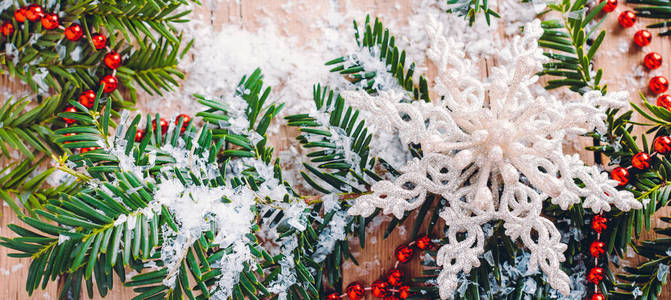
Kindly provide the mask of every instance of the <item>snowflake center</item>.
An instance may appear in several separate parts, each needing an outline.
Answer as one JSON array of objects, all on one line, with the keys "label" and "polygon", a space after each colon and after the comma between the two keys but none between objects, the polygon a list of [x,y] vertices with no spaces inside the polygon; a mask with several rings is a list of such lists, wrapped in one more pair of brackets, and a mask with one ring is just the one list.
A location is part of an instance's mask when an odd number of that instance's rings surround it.
[{"label": "snowflake center", "polygon": [[[473,138],[482,148],[482,152],[486,155],[494,151],[498,151],[502,150],[502,154],[505,154],[512,150],[511,148],[512,144],[516,142],[517,131],[514,125],[509,120],[497,120],[491,121],[487,120],[483,120],[482,124],[486,126],[485,128],[478,130],[473,133]],[[499,149],[501,150],[494,150]]]}]

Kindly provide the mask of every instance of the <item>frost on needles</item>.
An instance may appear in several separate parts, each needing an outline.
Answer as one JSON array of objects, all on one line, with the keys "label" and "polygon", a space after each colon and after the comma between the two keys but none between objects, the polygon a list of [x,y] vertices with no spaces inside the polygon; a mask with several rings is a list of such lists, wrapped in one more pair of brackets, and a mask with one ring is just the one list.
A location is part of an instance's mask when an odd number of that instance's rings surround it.
[{"label": "frost on needles", "polygon": [[[306,266],[314,250],[309,246],[320,238],[310,224],[313,220],[307,205],[282,178],[278,162],[272,162],[272,148],[268,147],[265,130],[282,105],[264,103],[269,91],[263,88],[262,74],[258,70],[242,80],[236,93],[216,100],[199,99],[209,109],[198,114],[207,124],[199,129],[194,120],[182,128],[181,121],[172,120],[166,133],[158,126],[152,126],[152,116],[146,116],[145,137],[138,143],[134,139],[142,117],[138,115],[130,121],[127,113],[123,113],[115,131],[108,133],[110,113],[80,112],[81,123],[55,132],[73,140],[65,146],[76,148],[78,143],[92,143],[100,147],[96,150],[73,155],[60,167],[84,182],[84,189],[71,195],[62,194],[58,204],[34,210],[42,219],[31,216],[21,216],[25,223],[38,230],[39,234],[18,226],[12,227],[19,236],[45,236],[37,245],[21,237],[13,239],[2,238],[2,244],[34,258],[27,290],[33,291],[40,281],[62,275],[98,281],[100,294],[105,294],[114,273],[139,293],[138,298],[169,297],[185,295],[190,298],[199,295],[215,299],[280,296],[280,300],[295,292],[318,297],[315,280]],[[124,266],[141,272],[129,280],[125,279]],[[64,289],[77,288],[82,280],[70,280]],[[58,265],[44,268],[48,261],[59,261]],[[225,105],[227,101],[240,102],[235,105]],[[50,225],[51,220],[62,226]]]}]

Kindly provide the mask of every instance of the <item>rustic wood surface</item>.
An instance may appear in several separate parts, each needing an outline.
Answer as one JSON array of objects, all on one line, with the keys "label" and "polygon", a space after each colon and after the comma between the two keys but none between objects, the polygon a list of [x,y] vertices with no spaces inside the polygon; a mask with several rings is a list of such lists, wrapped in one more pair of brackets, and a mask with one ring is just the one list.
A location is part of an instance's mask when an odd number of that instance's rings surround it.
[{"label": "rustic wood surface", "polygon": [[[321,0],[297,1],[295,9],[284,9],[284,0],[243,0],[218,3],[213,6],[208,6],[209,1],[204,1],[206,4],[196,9],[193,17],[204,21],[215,27],[228,23],[239,24],[242,28],[251,30],[260,26],[262,19],[270,17],[283,26],[283,34],[297,36],[304,41],[308,41],[318,33],[315,29],[309,26],[317,17],[326,13],[333,4],[341,11],[352,9],[368,12],[374,15],[394,16],[398,20],[404,20],[406,16],[412,12],[412,0]],[[633,29],[622,30],[617,23],[617,15],[613,12],[603,26],[609,33],[602,47],[602,52],[607,53],[597,58],[597,65],[606,69],[605,80],[609,85],[609,90],[617,90],[626,89],[631,91],[632,101],[637,101],[638,86],[633,87],[627,84],[623,78],[632,71],[632,66],[640,64],[645,53],[634,47],[630,47]],[[385,226],[384,223],[369,232],[369,242],[364,250],[353,244],[357,258],[362,263],[359,267],[347,262],[344,266],[346,283],[357,280],[362,282],[371,283],[389,270],[395,261],[393,251],[398,245],[409,242],[403,229],[397,230],[386,239],[382,237]],[[37,290],[32,296],[28,296],[24,288],[30,262],[26,259],[7,258],[8,249],[0,247],[0,299],[7,300],[30,299],[58,299],[58,288],[55,282],[50,283],[45,290]],[[7,228],[7,224],[20,222],[7,205],[0,205],[0,236],[12,236],[12,232]],[[15,94],[28,93],[28,89],[4,76],[0,76],[0,88]],[[671,57],[668,39],[655,36],[649,49],[659,52],[665,57]],[[131,299],[134,295],[133,290],[123,287],[117,279],[115,289],[104,299]],[[407,273],[420,274],[417,262],[403,266]],[[273,137],[277,148],[286,147],[288,139]],[[577,150],[586,162],[593,162],[592,154],[583,150]],[[670,64],[664,63],[661,69],[661,74],[671,74]],[[668,285],[660,299],[671,299],[671,289]],[[486,73],[489,66],[487,61],[482,61],[481,66],[482,73]],[[618,12],[626,9],[626,4],[620,3]],[[280,136],[293,135],[288,131],[282,130]],[[649,233],[644,238],[653,238],[655,234]],[[638,262],[639,258],[630,258],[632,263]],[[623,47],[629,47],[626,52],[619,51]],[[427,77],[432,79],[431,68]],[[142,106],[142,98],[137,105]],[[96,295],[95,299],[101,298]]]}]

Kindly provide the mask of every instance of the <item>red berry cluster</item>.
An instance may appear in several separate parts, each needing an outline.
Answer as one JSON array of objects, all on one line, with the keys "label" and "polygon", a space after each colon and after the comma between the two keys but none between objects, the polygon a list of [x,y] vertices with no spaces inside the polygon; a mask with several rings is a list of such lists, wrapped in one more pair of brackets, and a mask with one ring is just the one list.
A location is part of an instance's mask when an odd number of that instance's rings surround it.
[{"label": "red berry cluster", "polygon": [[[668,109],[671,109],[671,96],[662,93],[667,91],[669,87],[669,80],[663,76],[654,76],[649,81],[648,86],[651,92],[664,95],[658,96],[657,103],[658,106],[662,106]],[[657,52],[650,52],[644,57],[643,62],[644,66],[650,70],[658,69],[662,64],[662,56]],[[648,46],[651,42],[652,38],[652,34],[644,28],[636,31],[633,38],[634,43],[642,48]],[[624,28],[629,28],[635,26],[637,19],[636,15],[633,11],[627,10],[621,12],[618,17],[619,24]],[[611,12],[615,10],[617,6],[617,0],[607,0],[608,2],[603,9],[606,12]]]},{"label": "red berry cluster", "polygon": [[[29,22],[40,22],[43,28],[47,30],[62,30],[66,39],[73,41],[79,41],[84,35],[84,31],[81,25],[76,23],[72,23],[66,27],[60,24],[58,14],[46,12],[39,4],[31,4],[31,5],[19,8],[14,11],[14,18],[18,25]],[[91,36],[91,41],[95,49],[99,50],[106,49],[108,52],[105,56],[103,61],[106,66],[112,70],[112,74],[104,76],[100,82],[100,85],[104,85],[103,90],[106,94],[115,91],[118,87],[119,82],[116,76],[116,70],[121,66],[122,60],[121,55],[107,46],[107,38],[102,33],[96,33]],[[95,92],[92,90],[87,90],[82,93],[79,98],[79,102],[87,108],[92,108],[95,98]],[[0,28],[0,31],[3,35],[8,37],[14,33],[15,25],[9,21],[5,21]],[[76,107],[69,107],[64,111],[69,112],[76,112]],[[63,118],[66,123],[71,124],[75,122],[73,119]]]},{"label": "red berry cluster", "polygon": [[597,240],[592,242],[589,249],[590,255],[594,258],[595,266],[591,268],[587,275],[587,280],[594,284],[594,292],[589,299],[592,300],[605,300],[605,297],[602,293],[598,292],[598,285],[603,279],[605,275],[604,269],[598,266],[598,258],[605,253],[605,244],[600,239],[600,235],[607,226],[607,219],[601,215],[595,215],[592,220],[592,228],[597,234]]},{"label": "red berry cluster", "polygon": [[631,166],[626,168],[622,167],[617,167],[611,171],[611,177],[618,182],[619,186],[624,186],[629,182],[630,170],[633,168],[640,170],[645,170],[650,167],[650,162],[656,154],[665,155],[671,151],[671,137],[667,136],[658,136],[653,142],[654,151],[650,154],[643,152],[636,153],[631,160]]},{"label": "red berry cluster", "polygon": [[[191,120],[190,116],[186,114],[179,114],[175,120],[175,125],[178,126],[181,118],[182,122],[182,125],[179,132],[183,133],[186,129]],[[161,133],[163,134],[167,133],[169,123],[164,118],[160,118],[159,122],[159,126],[161,129]],[[144,137],[146,133],[145,130],[137,129],[135,137],[135,142],[140,142]],[[152,123],[152,130],[156,131],[156,119]]]},{"label": "red berry cluster", "polygon": [[361,300],[369,290],[373,296],[387,300],[396,300],[409,298],[412,294],[408,285],[404,285],[404,273],[398,268],[398,264],[408,262],[412,257],[416,250],[429,250],[435,246],[428,236],[424,236],[406,245],[399,246],[395,251],[396,261],[393,269],[388,272],[384,280],[378,280],[372,283],[371,287],[364,287],[361,283],[355,282],[349,284],[345,290],[344,295],[336,292],[327,295],[325,300],[340,300],[341,298],[348,297],[352,300]]}]

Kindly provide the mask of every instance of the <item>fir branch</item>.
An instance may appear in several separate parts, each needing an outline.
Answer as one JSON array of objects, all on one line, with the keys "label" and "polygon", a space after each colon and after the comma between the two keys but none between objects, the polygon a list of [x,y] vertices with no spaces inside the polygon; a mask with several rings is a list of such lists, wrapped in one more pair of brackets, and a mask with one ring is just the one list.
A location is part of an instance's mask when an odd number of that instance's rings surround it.
[{"label": "fir branch", "polygon": [[[365,121],[359,119],[359,111],[345,105],[343,98],[326,87],[322,88],[321,85],[316,85],[313,90],[314,100],[317,110],[315,114],[301,114],[286,117],[289,126],[299,127],[301,134],[297,139],[305,149],[315,149],[307,155],[313,164],[303,164],[312,176],[304,172],[300,173],[315,190],[325,193],[360,193],[365,192],[365,188],[381,178],[373,169],[377,159],[369,157],[369,144],[372,139],[372,135],[365,126]],[[322,185],[327,183],[328,187]]]},{"label": "fir branch", "polygon": [[484,14],[487,24],[490,25],[491,19],[492,16],[500,19],[500,15],[496,12],[488,7],[488,0],[470,0],[466,1],[462,0],[447,0],[446,2],[450,8],[446,11],[449,13],[455,13],[469,20],[469,25],[472,26],[476,19],[477,15],[481,13]]},{"label": "fir branch", "polygon": [[[186,2],[164,1],[127,1],[112,3],[87,0],[50,7],[45,7],[45,10],[61,10],[60,23],[66,26],[78,21],[86,32],[87,42],[64,39],[62,30],[45,30],[39,22],[19,24],[13,19],[13,11],[4,13],[1,18],[10,21],[17,28],[4,46],[0,51],[0,61],[10,75],[18,77],[37,92],[44,93],[50,88],[59,93],[71,96],[86,89],[96,89],[102,76],[110,72],[101,62],[106,52],[94,49],[90,35],[106,28],[110,47],[128,58],[128,62],[119,70],[122,83],[130,88],[133,101],[135,100],[135,89],[131,82],[136,82],[149,93],[159,93],[163,90],[171,90],[177,83],[177,78],[183,78],[183,74],[176,69],[177,55],[181,46],[181,37],[173,24],[187,21],[184,17],[191,11],[181,9]],[[123,101],[120,93],[116,91],[111,95],[115,102],[115,109],[126,107],[133,104]]]},{"label": "fir branch", "polygon": [[[83,9],[82,13],[90,16],[90,23],[93,27],[98,28],[105,27],[109,32],[120,31],[127,41],[131,41],[131,35],[135,43],[142,48],[146,48],[150,45],[145,37],[149,38],[153,44],[160,44],[159,40],[164,39],[173,44],[177,44],[180,40],[176,34],[178,32],[172,23],[180,23],[189,22],[184,17],[190,13],[190,10],[183,10],[182,7],[187,1],[135,1],[108,3],[89,0],[87,5],[81,5]],[[198,0],[194,2],[199,4]]]},{"label": "fir branch", "polygon": [[[641,233],[650,230],[653,217],[658,210],[669,205],[671,194],[671,162],[667,156],[659,154],[652,159],[649,168],[639,171],[632,169],[626,188],[645,204],[643,209],[626,213],[616,213],[605,237],[608,237],[609,253],[613,246],[621,257],[628,244],[632,246],[634,252],[648,259],[636,267],[624,267],[621,273],[611,280],[608,292],[613,299],[629,299],[637,295],[643,299],[655,299],[660,295],[662,288],[666,283],[668,273],[665,269],[669,264],[667,251],[669,247],[664,246],[668,239],[664,238],[657,238],[653,240],[634,242],[633,238],[638,239]],[[609,130],[606,134],[596,134],[592,135],[601,141],[602,145],[591,148],[607,155],[614,165],[629,166],[633,155],[639,152],[650,153],[652,146],[655,137],[671,134],[671,113],[665,108],[652,105],[641,95],[643,102],[642,108],[631,102],[633,109],[645,119],[645,123],[631,121],[633,110],[616,118],[617,111],[612,111],[608,114]],[[644,126],[648,128],[639,138],[630,134],[638,126]],[[656,228],[655,232],[662,235],[669,235],[668,230]],[[647,138],[648,134],[653,134],[653,138]],[[669,219],[661,218],[668,223]]]},{"label": "fir branch", "polygon": [[[181,35],[176,43],[170,43],[166,40],[160,40],[155,43],[144,48],[133,52],[129,46],[119,53],[130,54],[126,64],[118,69],[117,76],[124,85],[134,91],[135,89],[132,82],[137,82],[141,87],[151,95],[155,94],[162,95],[162,91],[170,91],[179,85],[176,79],[184,79],[184,74],[177,69],[178,59],[178,50],[181,46]],[[134,103],[136,101],[134,92],[131,94]]]},{"label": "fir branch", "polygon": [[[371,92],[380,87],[380,84],[387,85],[393,83],[380,80],[379,76],[383,75],[376,73],[381,71],[369,69],[371,66],[365,65],[363,58],[357,55],[371,55],[386,65],[386,70],[397,82],[400,87],[411,93],[414,99],[421,99],[425,101],[430,101],[428,90],[428,83],[422,74],[419,77],[419,83],[415,84],[413,79],[415,63],[411,63],[406,69],[406,57],[405,50],[399,49],[395,44],[395,37],[383,25],[377,18],[371,28],[370,19],[367,15],[363,28],[359,28],[357,21],[353,21],[355,32],[356,41],[362,52],[358,54],[352,54],[332,60],[326,63],[327,66],[333,66],[330,72],[338,72],[348,77],[353,83],[357,83],[361,82],[362,87]],[[382,88],[391,88],[389,85]],[[363,30],[363,35],[359,32]]]},{"label": "fir branch", "polygon": [[21,215],[25,214],[21,207],[25,207],[30,215],[34,215],[33,209],[41,208],[46,203],[52,199],[56,199],[60,193],[70,193],[79,189],[79,183],[72,181],[68,182],[64,182],[60,185],[55,187],[44,187],[44,181],[57,169],[53,168],[47,169],[34,176],[34,173],[45,160],[44,157],[35,161],[26,160],[20,163],[11,164],[0,170],[0,174],[4,174],[0,177],[0,199],[9,205],[16,215]]},{"label": "fir branch", "polygon": [[660,36],[666,36],[671,35],[671,30],[668,29],[671,18],[671,4],[667,2],[654,0],[627,0],[626,3],[636,5],[634,9],[638,18],[649,18],[656,19],[655,21],[647,25],[647,28],[659,28],[663,29],[659,33]]},{"label": "fir branch", "polygon": [[[667,282],[669,274],[669,265],[671,265],[671,255],[669,255],[669,249],[671,249],[671,239],[667,238],[671,235],[669,228],[655,228],[655,233],[662,236],[648,241],[643,241],[638,244],[633,246],[635,253],[647,259],[635,267],[623,267],[624,272],[617,275],[618,282],[614,286],[618,290],[611,290],[612,295],[611,299],[630,299],[634,297],[645,300],[658,298]],[[661,217],[660,220],[665,223],[671,223],[671,219],[666,217]],[[668,201],[668,193],[671,189],[667,189],[666,198]]]},{"label": "fir branch", "polygon": [[[210,108],[196,115],[204,118],[202,119],[215,127],[212,131],[215,139],[222,139],[227,144],[224,154],[225,158],[244,157],[256,157],[268,163],[272,157],[273,149],[267,146],[268,139],[266,133],[270,123],[282,108],[284,104],[275,104],[265,105],[271,89],[263,87],[263,77],[259,68],[250,75],[242,78],[233,97],[243,99],[246,106],[244,110],[244,117],[238,111],[238,115],[231,115],[225,102],[206,99],[199,95],[194,95],[200,103]],[[232,150],[228,145],[240,147]]]},{"label": "fir branch", "polygon": [[48,123],[52,121],[54,113],[59,106],[60,100],[58,97],[49,97],[45,99],[35,107],[27,108],[31,101],[25,98],[17,101],[10,97],[0,109],[0,148],[5,156],[9,158],[11,149],[17,150],[23,155],[31,160],[36,158],[34,150],[39,151],[36,153],[45,153],[52,154],[61,152],[60,148],[51,141],[52,132]]},{"label": "fir branch", "polygon": [[607,87],[599,85],[603,74],[602,68],[593,72],[593,59],[605,36],[605,30],[600,31],[597,36],[593,37],[603,19],[588,31],[588,26],[605,5],[605,1],[588,11],[584,0],[564,1],[548,4],[548,8],[561,14],[561,18],[545,20],[541,23],[545,33],[539,38],[539,45],[549,50],[543,54],[550,58],[550,62],[544,64],[543,69],[538,75],[547,75],[560,78],[548,80],[545,88],[552,89],[566,86],[573,91],[582,94],[589,90],[600,90],[605,93]]},{"label": "fir branch", "polygon": [[[64,144],[64,148],[101,147],[95,150],[74,155],[68,158],[88,173],[93,184],[78,192],[60,194],[60,200],[51,200],[44,207],[34,210],[35,216],[21,216],[22,220],[33,228],[11,227],[20,237],[12,239],[2,238],[0,245],[19,251],[13,256],[33,258],[27,289],[31,293],[39,286],[60,275],[67,276],[65,289],[78,296],[83,278],[90,295],[94,280],[101,295],[105,295],[111,287],[113,273],[126,282],[124,267],[130,267],[141,273],[125,283],[138,291],[137,299],[176,298],[210,298],[219,293],[228,293],[218,283],[222,276],[231,276],[220,266],[221,260],[236,250],[233,244],[227,246],[215,243],[215,238],[224,224],[212,224],[210,229],[186,240],[185,248],[169,266],[159,256],[170,237],[169,232],[178,232],[183,223],[175,217],[176,213],[156,198],[158,188],[165,180],[176,180],[185,187],[213,189],[229,186],[231,192],[246,188],[254,192],[256,205],[249,208],[254,217],[244,242],[251,254],[230,291],[234,299],[251,299],[264,298],[281,291],[270,292],[268,287],[288,276],[296,279],[287,283],[286,291],[295,297],[316,298],[319,293],[313,271],[320,272],[321,267],[309,258],[320,235],[311,227],[314,220],[306,215],[300,219],[305,229],[297,230],[295,217],[283,210],[299,200],[291,198],[294,193],[282,180],[278,162],[271,163],[272,149],[265,146],[267,126],[281,106],[263,106],[269,90],[263,91],[260,71],[241,81],[242,100],[249,106],[241,111],[248,120],[250,131],[241,135],[247,137],[252,133],[265,136],[254,145],[257,151],[254,156],[228,155],[223,145],[233,127],[219,125],[224,135],[217,136],[208,128],[197,129],[192,121],[185,125],[182,117],[165,131],[159,126],[153,126],[150,115],[144,128],[145,136],[139,141],[134,141],[141,116],[137,116],[129,123],[123,114],[115,132],[108,131],[112,124],[109,101],[105,102],[104,113],[97,113],[102,101],[97,98],[91,111],[82,106],[79,113],[62,113],[64,117],[77,119],[80,125],[56,130],[56,141]],[[261,245],[255,234],[262,227],[277,231],[279,238],[274,242],[297,246],[272,257]],[[250,168],[240,173],[225,171],[233,159],[240,160]],[[271,199],[276,193],[266,191],[275,179],[280,189],[281,199]],[[192,160],[187,166],[179,160],[187,153],[175,153],[174,149],[189,153]],[[239,199],[223,197],[222,203],[234,203]],[[211,100],[212,108],[222,106]],[[311,211],[306,207],[302,214],[307,214]],[[146,270],[153,264],[158,269]],[[217,114],[210,110],[209,118]],[[217,153],[225,154],[223,161]],[[233,113],[226,109],[219,113]],[[268,170],[273,170],[268,178]]]}]

